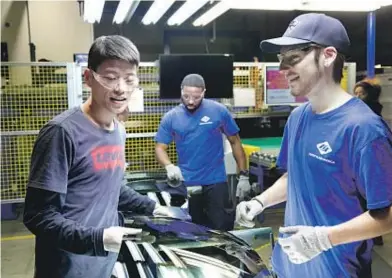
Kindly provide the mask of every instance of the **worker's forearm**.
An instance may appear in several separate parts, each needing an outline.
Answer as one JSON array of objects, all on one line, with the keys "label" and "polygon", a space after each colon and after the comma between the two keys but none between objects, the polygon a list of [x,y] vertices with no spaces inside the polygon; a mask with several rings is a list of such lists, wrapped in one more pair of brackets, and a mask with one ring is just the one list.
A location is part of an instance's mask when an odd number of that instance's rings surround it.
[{"label": "worker's forearm", "polygon": [[287,186],[288,180],[287,173],[286,173],[281,177],[269,188],[257,197],[264,205],[267,208],[283,202],[286,201],[287,197]]},{"label": "worker's forearm", "polygon": [[48,191],[31,187],[27,187],[23,220],[24,225],[34,234],[38,237],[44,239],[47,243],[56,245],[57,247],[66,251],[81,255],[102,256],[107,256],[108,252],[104,250],[103,239],[103,228],[100,228],[84,226],[77,222],[64,217],[61,213],[61,209],[59,206],[61,197],[60,193]]},{"label": "worker's forearm", "polygon": [[370,239],[387,233],[392,231],[392,206],[390,208],[380,211],[370,213],[366,212],[356,217],[351,220],[341,224],[334,226],[330,227],[329,232],[329,238],[333,246],[348,243]]},{"label": "worker's forearm", "polygon": [[156,151],[156,157],[159,163],[163,166],[165,166],[171,164],[171,162],[168,155],[166,150],[160,147],[156,147],[155,153]]},{"label": "worker's forearm", "polygon": [[148,214],[152,214],[154,209],[156,205],[155,201],[154,201],[147,196],[143,195],[129,187],[125,185],[122,185],[120,192],[118,209],[121,211],[132,211],[137,213]]},{"label": "worker's forearm", "polygon": [[240,171],[244,171],[248,168],[246,164],[246,156],[241,143],[239,140],[232,144],[232,147],[233,155],[236,161],[238,167]]}]

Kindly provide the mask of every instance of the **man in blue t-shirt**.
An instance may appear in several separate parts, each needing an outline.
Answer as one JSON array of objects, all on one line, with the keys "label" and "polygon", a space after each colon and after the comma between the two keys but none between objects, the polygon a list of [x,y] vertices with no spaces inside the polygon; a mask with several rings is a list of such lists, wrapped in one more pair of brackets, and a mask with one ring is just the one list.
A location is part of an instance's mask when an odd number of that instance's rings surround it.
[{"label": "man in blue t-shirt", "polygon": [[[190,203],[189,211],[195,223],[202,224],[214,229],[225,230],[233,230],[234,222],[234,214],[230,206],[226,173],[224,161],[224,149],[222,133],[226,135],[231,145],[234,157],[238,165],[239,171],[239,181],[237,187],[237,197],[242,198],[250,192],[250,187],[245,156],[240,139],[238,126],[225,106],[212,100],[204,99],[204,95],[206,88],[203,77],[197,74],[190,74],[184,77],[181,86],[181,97],[182,103],[165,114],[161,121],[156,137],[156,155],[160,164],[164,166],[167,172],[168,179],[184,180],[185,186],[202,186],[202,192],[201,199],[202,207],[196,208]],[[178,155],[178,166],[172,164],[167,154],[167,147],[174,140]]]},{"label": "man in blue t-shirt", "polygon": [[372,112],[366,104],[344,91],[340,85],[344,60],[344,56],[349,46],[349,38],[343,25],[336,19],[323,14],[311,13],[298,16],[290,24],[283,37],[264,41],[260,44],[263,51],[279,52],[280,68],[286,74],[293,97],[306,97],[310,101],[295,109],[288,119],[278,160],[279,167],[287,171],[273,186],[249,202],[242,202],[237,206],[236,221],[245,226],[252,226],[254,217],[268,207],[286,201],[284,227],[280,228],[279,242],[274,249],[272,259],[273,268],[279,277],[371,277],[371,262],[372,238],[392,231],[392,136],[391,131],[383,120]]},{"label": "man in blue t-shirt", "polygon": [[124,235],[141,233],[141,229],[133,229],[122,227],[124,222],[118,210],[152,214],[167,215],[167,210],[148,198],[137,193],[122,183],[125,167],[125,128],[116,120],[116,116],[126,109],[131,95],[138,85],[137,71],[140,59],[139,53],[135,45],[123,36],[99,36],[89,50],[88,67],[85,72],[85,82],[91,89],[91,95],[85,103],[62,113],[51,120],[42,128],[35,143],[31,157],[31,164],[25,201],[24,224],[36,236],[35,253],[35,278],[95,278],[99,277],[110,278]]}]

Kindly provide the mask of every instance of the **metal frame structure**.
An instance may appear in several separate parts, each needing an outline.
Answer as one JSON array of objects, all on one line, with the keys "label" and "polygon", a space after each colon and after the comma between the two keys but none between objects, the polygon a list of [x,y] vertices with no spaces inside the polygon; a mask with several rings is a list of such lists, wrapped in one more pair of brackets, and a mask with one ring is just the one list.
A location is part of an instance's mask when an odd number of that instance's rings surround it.
[{"label": "metal frame structure", "polygon": [[368,77],[373,78],[375,75],[375,51],[376,29],[376,16],[375,11],[373,11],[368,13],[367,20],[367,73]]}]

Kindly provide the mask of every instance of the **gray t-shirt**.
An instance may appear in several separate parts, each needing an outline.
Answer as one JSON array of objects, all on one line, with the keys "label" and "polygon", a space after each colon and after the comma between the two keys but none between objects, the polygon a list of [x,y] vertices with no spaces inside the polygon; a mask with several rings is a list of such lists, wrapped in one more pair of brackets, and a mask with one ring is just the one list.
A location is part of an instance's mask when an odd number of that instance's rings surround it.
[{"label": "gray t-shirt", "polygon": [[118,215],[118,209],[122,202],[126,209],[151,213],[155,203],[143,196],[122,185],[125,166],[125,128],[116,121],[114,130],[110,131],[102,129],[94,125],[83,113],[79,107],[69,110],[57,116],[42,128],[35,144],[31,160],[31,168],[25,205],[24,223],[36,236],[36,277],[109,277],[117,257],[116,253],[106,252],[103,247],[103,229],[108,227],[121,225]]}]

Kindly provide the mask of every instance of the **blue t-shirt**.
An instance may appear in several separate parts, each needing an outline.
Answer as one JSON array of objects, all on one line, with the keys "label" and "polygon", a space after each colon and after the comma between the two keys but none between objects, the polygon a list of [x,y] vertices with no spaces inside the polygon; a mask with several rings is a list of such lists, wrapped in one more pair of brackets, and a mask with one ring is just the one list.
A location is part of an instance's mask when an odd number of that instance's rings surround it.
[{"label": "blue t-shirt", "polygon": [[185,180],[185,185],[206,185],[223,182],[227,180],[224,162],[223,140],[222,133],[228,136],[232,136],[238,133],[239,129],[235,121],[225,106],[212,100],[204,99],[199,107],[194,113],[190,113],[182,104],[174,108],[164,115],[160,124],[156,137],[156,142],[168,145],[174,140],[178,155],[178,164]]},{"label": "blue t-shirt", "polygon": [[[323,114],[316,114],[312,112],[310,103],[306,103],[293,111],[285,128],[282,145],[277,165],[288,171],[288,178],[287,199],[284,225],[331,226],[346,222],[368,210],[382,208],[390,206],[392,202],[392,136],[390,130],[384,121],[370,110],[361,100],[353,98],[337,109]],[[279,244],[275,246],[272,260],[273,266],[279,277],[369,277],[370,272],[372,241],[370,240],[336,246],[306,263],[297,265],[291,263]]]}]

